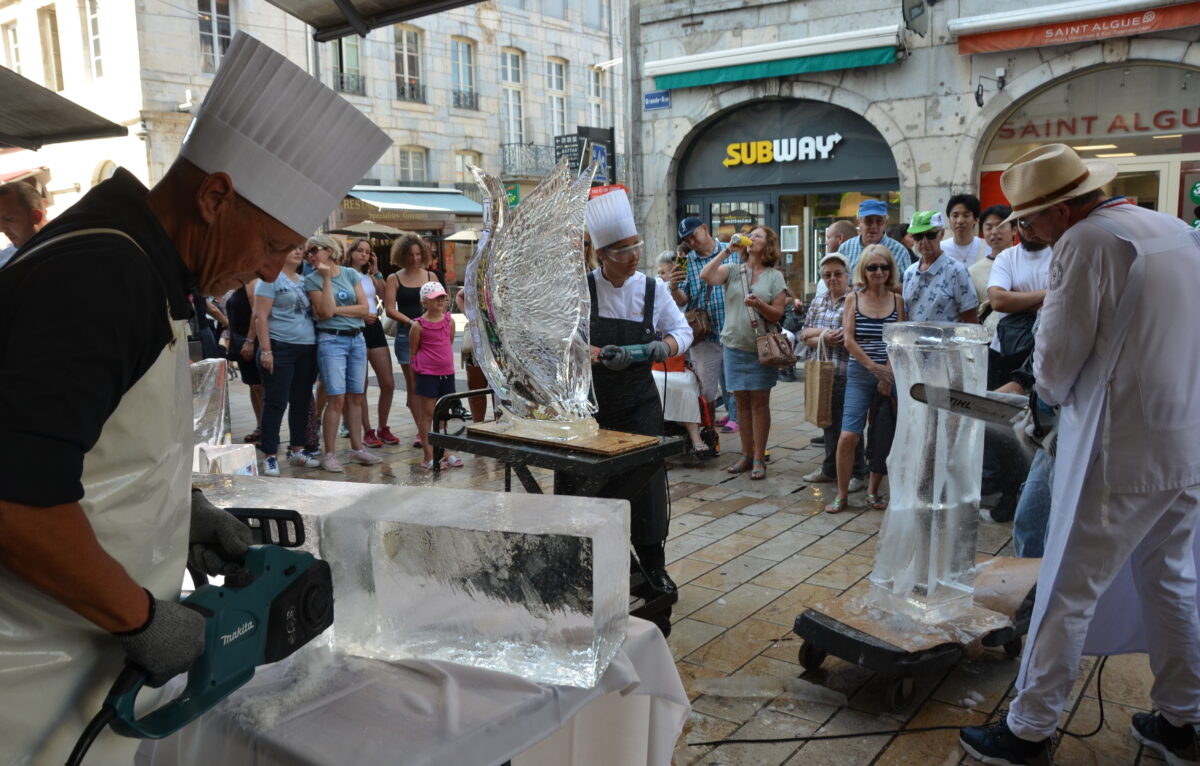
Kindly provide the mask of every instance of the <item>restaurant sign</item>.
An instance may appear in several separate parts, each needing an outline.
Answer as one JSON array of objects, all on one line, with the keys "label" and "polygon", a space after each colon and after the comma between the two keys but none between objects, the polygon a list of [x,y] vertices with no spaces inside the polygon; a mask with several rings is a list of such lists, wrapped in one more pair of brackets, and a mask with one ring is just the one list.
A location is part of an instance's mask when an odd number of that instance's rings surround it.
[{"label": "restaurant sign", "polygon": [[1092,18],[1014,29],[1006,29],[959,36],[958,49],[960,54],[983,53],[1056,45],[1087,42],[1125,36],[1138,35],[1191,26],[1200,25],[1200,1],[1151,9],[1127,12]]}]

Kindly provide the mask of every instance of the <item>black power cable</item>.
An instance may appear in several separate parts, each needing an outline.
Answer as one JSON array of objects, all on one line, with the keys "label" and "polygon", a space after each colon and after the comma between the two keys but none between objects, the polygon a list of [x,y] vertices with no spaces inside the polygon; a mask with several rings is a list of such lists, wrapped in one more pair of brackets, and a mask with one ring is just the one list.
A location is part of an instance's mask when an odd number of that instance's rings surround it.
[{"label": "black power cable", "polygon": [[96,738],[103,730],[116,716],[115,708],[105,704],[98,713],[92,718],[79,738],[66,762],[66,766],[79,766]]},{"label": "black power cable", "polygon": [[[851,739],[876,736],[888,736],[947,731],[961,731],[961,726],[934,726],[908,729],[885,730],[831,735],[815,735],[795,737],[748,739],[725,739],[688,743],[690,747],[717,746],[725,744],[776,744],[780,743]],[[1101,731],[1105,722],[1102,688],[1102,673],[1108,657],[1102,657],[1097,669],[1097,695],[1099,710],[1099,722],[1094,730],[1085,734],[1079,734],[1059,727],[1058,732],[1066,736],[1081,739],[1093,737]]]}]

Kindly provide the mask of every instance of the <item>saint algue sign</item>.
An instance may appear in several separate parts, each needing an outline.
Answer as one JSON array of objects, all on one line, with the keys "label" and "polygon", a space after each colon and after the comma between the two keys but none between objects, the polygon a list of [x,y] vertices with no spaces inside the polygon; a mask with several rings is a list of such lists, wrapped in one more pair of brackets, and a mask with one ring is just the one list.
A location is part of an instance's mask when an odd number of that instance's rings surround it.
[{"label": "saint algue sign", "polygon": [[721,163],[727,168],[744,165],[792,162],[831,159],[834,148],[843,140],[839,132],[828,135],[820,136],[806,136],[731,143],[726,146],[726,156]]}]

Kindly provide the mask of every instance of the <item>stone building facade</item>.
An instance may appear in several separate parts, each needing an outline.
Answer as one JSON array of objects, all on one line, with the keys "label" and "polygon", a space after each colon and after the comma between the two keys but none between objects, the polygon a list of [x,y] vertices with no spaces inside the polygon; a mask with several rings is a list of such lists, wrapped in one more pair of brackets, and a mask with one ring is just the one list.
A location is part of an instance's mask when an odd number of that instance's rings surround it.
[{"label": "stone building facade", "polygon": [[[351,199],[330,221],[334,226],[369,218],[436,237],[479,222],[478,192],[465,166],[473,162],[515,187],[517,199],[553,166],[555,135],[576,133],[577,126],[615,128],[622,142],[626,97],[621,87],[624,7],[620,0],[505,0],[475,4],[333,42],[313,43],[308,26],[263,0],[87,0],[59,1],[0,0],[0,62],[131,130],[128,137],[48,146],[38,152],[0,153],[0,174],[48,166],[53,216],[121,165],[150,185],[159,180],[174,159],[195,108],[201,103],[225,48],[237,29],[254,35],[336,89],[393,137],[395,144],[363,180],[364,187],[378,187],[399,201],[381,208]],[[469,201],[452,205],[458,212],[428,212],[429,205],[406,205],[402,195],[435,186],[463,192]]]},{"label": "stone building facade", "polygon": [[988,203],[1001,202],[998,173],[1021,153],[1042,143],[1065,140],[1086,156],[1108,158],[1122,169],[1112,190],[1192,222],[1200,191],[1200,4],[1167,0],[1051,3],[1011,0],[1000,14],[990,0],[819,0],[731,5],[720,0],[634,0],[630,11],[631,177],[648,251],[675,246],[674,225],[683,215],[696,214],[723,236],[762,223],[780,230],[789,282],[798,292],[812,291],[825,225],[836,218],[852,217],[862,197],[886,199],[894,222],[906,222],[917,209],[943,209],[950,194],[971,191]]}]

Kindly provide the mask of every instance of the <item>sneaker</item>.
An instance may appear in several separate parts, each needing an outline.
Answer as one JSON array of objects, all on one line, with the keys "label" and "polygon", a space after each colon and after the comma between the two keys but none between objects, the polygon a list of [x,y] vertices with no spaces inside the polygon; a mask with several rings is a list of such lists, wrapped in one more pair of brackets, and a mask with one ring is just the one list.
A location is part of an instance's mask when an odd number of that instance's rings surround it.
[{"label": "sneaker", "polygon": [[721,429],[722,433],[736,433],[739,431],[739,427],[736,421],[731,420],[727,420],[727,422],[723,425]]},{"label": "sneaker", "polygon": [[1025,741],[1013,734],[1007,725],[1006,719],[1002,719],[990,725],[966,727],[960,730],[960,744],[967,753],[982,763],[994,766],[1052,766],[1053,739],[1049,738],[1036,742]]},{"label": "sneaker", "polygon": [[345,471],[334,453],[326,453],[321,459],[319,464],[322,469],[331,472],[339,473]]},{"label": "sneaker", "polygon": [[1176,727],[1169,723],[1160,713],[1137,713],[1132,717],[1131,734],[1139,742],[1147,748],[1155,751],[1165,758],[1169,766],[1195,766],[1200,763],[1200,745],[1195,727],[1191,726]]},{"label": "sneaker", "polygon": [[852,477],[849,482],[848,487],[848,493],[852,493],[860,491],[866,488],[866,483],[862,478]]},{"label": "sneaker", "polygon": [[278,477],[280,474],[277,457],[273,455],[268,455],[262,462],[262,476]]},{"label": "sneaker", "polygon": [[321,467],[321,461],[315,456],[310,454],[305,451],[290,452],[288,459],[289,464],[296,467],[313,468],[317,468]]},{"label": "sneaker", "polygon": [[388,445],[396,445],[400,443],[400,440],[392,434],[390,427],[385,426],[377,430],[376,434],[382,443]]},{"label": "sneaker", "polygon": [[814,446],[823,447],[825,444],[825,440],[823,435],[810,439],[810,446]]},{"label": "sneaker", "polygon": [[374,429],[366,429],[362,441],[365,446],[373,448],[379,448],[383,446],[383,442],[378,437]]},{"label": "sneaker", "polygon": [[352,450],[348,451],[348,456],[351,461],[364,465],[375,465],[383,462],[382,458],[368,452],[364,449]]},{"label": "sneaker", "polygon": [[988,520],[997,523],[1005,523],[1013,521],[1019,498],[1019,495],[1009,494],[1004,494],[993,507],[988,510]]},{"label": "sneaker", "polygon": [[348,428],[343,421],[339,429],[338,436],[341,438],[348,438],[350,434]]},{"label": "sneaker", "polygon": [[814,471],[802,477],[804,481],[812,483],[830,483],[836,481],[836,477],[831,477],[823,473],[822,469],[819,468]]}]

